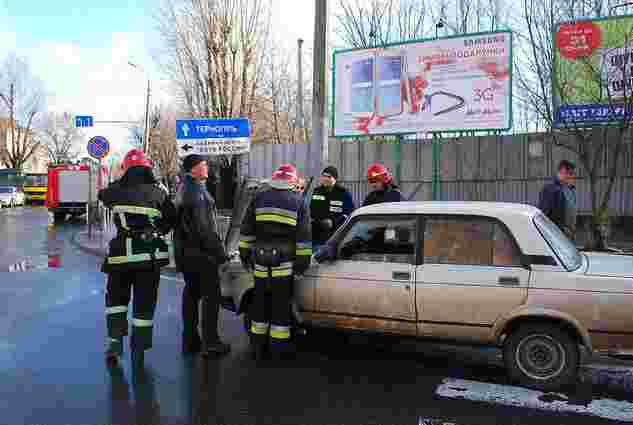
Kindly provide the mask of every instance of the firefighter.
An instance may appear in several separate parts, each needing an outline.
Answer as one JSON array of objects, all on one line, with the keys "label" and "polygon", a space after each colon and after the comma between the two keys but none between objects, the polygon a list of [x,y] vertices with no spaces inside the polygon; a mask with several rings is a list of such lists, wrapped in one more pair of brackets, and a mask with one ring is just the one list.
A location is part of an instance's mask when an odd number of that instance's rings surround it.
[{"label": "firefighter", "polygon": [[326,242],[333,234],[345,221],[354,209],[354,205],[352,195],[343,187],[337,183],[338,176],[338,172],[336,168],[332,166],[328,166],[322,172],[320,178],[320,185],[314,191],[311,198],[310,208],[313,242],[313,248],[316,252],[317,247]]},{"label": "firefighter", "polygon": [[294,275],[301,275],[308,268],[312,254],[310,224],[302,198],[295,191],[297,180],[297,172],[294,166],[284,163],[273,173],[270,185],[270,189],[257,193],[247,210],[240,236],[240,256],[246,268],[254,268],[255,285],[253,297],[249,312],[252,321],[250,333],[256,359],[262,359],[268,348],[275,357],[280,357],[291,352],[290,336],[291,312],[290,305]]},{"label": "firefighter", "polygon": [[126,155],[122,163],[123,175],[120,180],[99,192],[98,198],[108,208],[112,210],[117,233],[109,245],[109,251],[101,269],[108,275],[105,300],[106,304],[107,340],[106,361],[116,363],[123,350],[123,337],[128,335],[128,326],[127,315],[131,292],[133,290],[133,299],[132,332],[130,342],[134,364],[142,364],[144,351],[152,347],[153,319],[157,299],[160,276],[160,268],[169,264],[168,248],[162,236],[171,230],[176,220],[176,210],[166,193],[160,189],[153,175],[150,162],[141,150],[132,149]]},{"label": "firefighter", "polygon": [[375,163],[369,166],[368,171],[368,181],[370,192],[365,199],[362,206],[366,206],[379,203],[398,202],[403,201],[401,193],[393,181],[393,178],[384,165]]}]

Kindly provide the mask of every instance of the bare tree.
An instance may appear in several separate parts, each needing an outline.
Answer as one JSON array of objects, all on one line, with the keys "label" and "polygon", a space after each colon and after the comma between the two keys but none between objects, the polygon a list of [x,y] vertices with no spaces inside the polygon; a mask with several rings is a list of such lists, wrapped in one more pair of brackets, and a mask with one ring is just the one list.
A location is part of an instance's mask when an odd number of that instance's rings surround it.
[{"label": "bare tree", "polygon": [[[544,124],[552,142],[577,157],[587,176],[591,200],[590,249],[605,249],[607,244],[605,228],[608,221],[608,208],[626,138],[631,136],[632,116],[629,112],[619,113],[619,111],[630,111],[633,106],[632,88],[629,82],[633,76],[630,61],[624,60],[614,70],[622,84],[610,85],[601,64],[588,57],[576,58],[582,72],[582,77],[573,72],[556,56],[552,48],[555,44],[554,35],[559,22],[573,20],[589,13],[599,16],[608,11],[606,1],[523,0],[523,16],[525,32],[520,34],[523,50],[520,54],[524,59],[518,73],[518,81],[521,99]],[[562,104],[573,103],[579,96],[589,103],[602,103],[607,105],[608,112],[614,119],[611,126],[595,125],[567,121],[557,126],[554,98]],[[624,58],[632,53],[629,44],[633,39],[633,30],[627,27],[619,35],[623,46],[612,50],[621,50]],[[600,180],[607,182],[601,187]]]},{"label": "bare tree", "polygon": [[150,117],[150,134],[149,155],[156,164],[159,174],[163,177],[174,176],[177,172],[178,163],[177,146],[174,129],[176,126],[176,111],[163,107],[156,107]]},{"label": "bare tree", "polygon": [[42,83],[31,74],[27,62],[14,55],[9,55],[5,60],[0,69],[0,112],[8,117],[7,141],[2,141],[5,146],[0,145],[0,161],[10,168],[22,169],[27,161],[35,154],[41,144],[40,140],[35,135],[33,131],[33,125],[37,115],[42,111],[43,97]]},{"label": "bare tree", "polygon": [[189,114],[196,116],[232,117],[239,116],[245,117],[253,114],[252,105],[263,70],[261,65],[269,35],[270,23],[270,0],[228,0],[220,2],[212,0],[168,0],[160,15],[159,23],[166,46],[163,64],[175,83],[178,94]]},{"label": "bare tree", "polygon": [[73,161],[77,159],[79,155],[79,142],[83,139],[84,135],[74,124],[74,116],[67,112],[61,114],[53,113],[48,114],[45,121],[44,126],[40,131],[40,139],[42,144],[46,150],[49,160],[54,163],[65,161]]}]

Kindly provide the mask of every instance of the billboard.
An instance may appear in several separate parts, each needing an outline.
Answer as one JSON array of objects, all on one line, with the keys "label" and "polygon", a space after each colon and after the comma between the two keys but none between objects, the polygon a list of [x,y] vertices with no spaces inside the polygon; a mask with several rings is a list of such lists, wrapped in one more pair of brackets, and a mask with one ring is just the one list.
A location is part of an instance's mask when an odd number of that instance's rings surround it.
[{"label": "billboard", "polygon": [[334,135],[338,137],[436,132],[448,132],[482,130],[508,130],[511,126],[512,66],[512,34],[509,30],[497,32],[470,34],[430,40],[421,40],[369,49],[359,49],[339,51],[334,54],[334,81],[333,120]]},{"label": "billboard", "polygon": [[557,24],[554,35],[554,62],[552,80],[552,85],[554,112],[554,124],[559,127],[567,125],[584,124],[605,124],[631,118],[630,96],[633,85],[633,16],[616,16],[608,18],[581,20]]}]

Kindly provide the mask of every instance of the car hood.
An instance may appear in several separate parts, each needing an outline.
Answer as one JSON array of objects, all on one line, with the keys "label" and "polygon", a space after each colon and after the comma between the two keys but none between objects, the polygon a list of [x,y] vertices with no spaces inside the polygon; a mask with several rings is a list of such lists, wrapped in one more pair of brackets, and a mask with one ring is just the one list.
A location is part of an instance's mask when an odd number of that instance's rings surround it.
[{"label": "car hood", "polygon": [[12,199],[12,198],[11,194],[0,194],[0,199],[3,200],[8,200]]},{"label": "car hood", "polygon": [[588,267],[586,271],[586,275],[625,278],[633,278],[633,255],[623,255],[587,252],[589,253],[585,253],[588,261]]}]

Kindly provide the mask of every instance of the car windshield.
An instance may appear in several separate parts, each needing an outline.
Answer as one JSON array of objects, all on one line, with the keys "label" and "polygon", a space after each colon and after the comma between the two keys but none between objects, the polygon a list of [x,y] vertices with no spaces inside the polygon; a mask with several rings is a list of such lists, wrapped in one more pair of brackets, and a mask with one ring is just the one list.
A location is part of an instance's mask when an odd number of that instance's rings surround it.
[{"label": "car windshield", "polygon": [[535,224],[542,235],[546,240],[555,253],[561,261],[567,270],[571,271],[576,270],[582,265],[582,258],[575,245],[559,228],[559,227],[543,214],[539,214],[534,219]]},{"label": "car windshield", "polygon": [[11,194],[13,191],[13,189],[9,187],[0,187],[0,193],[5,194]]}]

